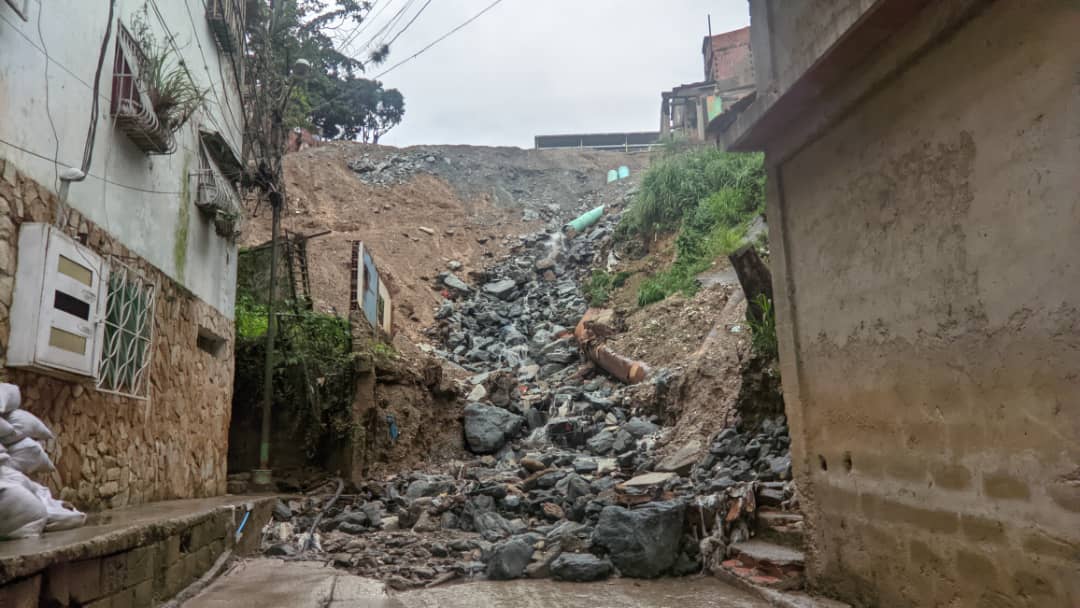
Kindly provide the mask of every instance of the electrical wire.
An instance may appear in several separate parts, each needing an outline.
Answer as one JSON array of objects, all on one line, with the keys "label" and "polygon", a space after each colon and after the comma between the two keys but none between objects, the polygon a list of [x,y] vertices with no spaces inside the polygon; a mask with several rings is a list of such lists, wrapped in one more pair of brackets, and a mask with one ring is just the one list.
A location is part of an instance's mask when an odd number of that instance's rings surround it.
[{"label": "electrical wire", "polygon": [[[45,56],[44,82],[45,92],[45,110],[54,140],[54,156],[53,160],[54,176],[54,190],[59,190],[59,153],[60,147],[58,133],[50,108],[50,95],[49,70],[50,58],[44,38],[41,25],[42,21],[43,6],[44,2],[38,2],[37,26],[37,30],[41,46],[41,50]],[[58,220],[60,216],[58,212],[57,216]]]},{"label": "electrical wire", "polygon": [[[134,186],[114,181],[92,173],[87,173],[87,177],[92,177],[114,186],[149,194],[174,195],[181,195],[182,191],[165,191]],[[0,138],[0,143],[39,159],[52,163],[53,159],[46,155],[41,154],[29,149],[4,139]]]},{"label": "electrical wire", "polygon": [[369,27],[374,22],[387,6],[393,3],[393,0],[387,0],[379,5],[378,9],[372,16],[369,10],[370,19],[367,14],[353,31],[348,35],[344,39],[335,50],[340,53],[344,52],[347,46]]},{"label": "electrical wire", "polygon": [[[232,108],[229,102],[229,97],[224,91],[219,98],[214,82],[214,78],[210,72],[207,59],[202,45],[197,33],[198,28],[187,0],[183,0],[184,7],[191,23],[195,34],[194,38],[201,57],[203,61],[204,70],[207,74],[211,89],[217,102],[219,107],[222,107],[221,97],[225,97],[225,102],[223,110],[228,109],[227,118],[231,118],[232,126],[239,131],[239,126],[232,115]],[[224,75],[220,73],[221,63],[219,58],[218,67],[222,85],[225,82]]]},{"label": "electrical wire", "polygon": [[[414,23],[429,5],[431,4],[432,0],[426,0],[426,2],[406,25],[392,38],[387,42],[384,44],[391,47],[395,41]],[[379,45],[383,47],[383,44]]]},{"label": "electrical wire", "polygon": [[377,39],[381,38],[385,40],[388,33],[402,16],[415,2],[415,0],[406,0],[405,4],[395,13],[391,19],[377,30],[371,37],[356,53],[358,55],[372,47]]},{"label": "electrical wire", "polygon": [[376,79],[380,78],[408,62],[420,56],[428,50],[470,24],[477,19],[500,4],[504,0],[496,0],[467,20],[433,41],[412,55],[388,68],[374,77]]},{"label": "electrical wire", "polygon": [[[373,77],[373,80],[380,78],[406,63],[418,57],[428,50],[470,24],[477,19],[500,4],[503,0],[496,0],[467,20],[436,39],[412,55],[394,65]],[[345,93],[344,91],[330,97],[317,106],[310,109],[308,113],[314,113],[324,108],[337,101]]]},{"label": "electrical wire", "polygon": [[[149,4],[153,9],[155,14],[165,33],[170,45],[177,56],[179,65],[184,71],[189,80],[193,83],[198,82],[190,72],[172,33],[157,4],[156,0],[149,0]],[[210,90],[214,97],[219,107],[223,107],[214,84],[214,80],[211,76],[209,79]],[[196,34],[195,39],[204,62],[204,68],[206,68],[209,77],[209,72],[203,52],[201,44]],[[208,117],[215,127],[220,131],[224,130],[217,122],[213,115],[208,113]],[[229,117],[228,113],[223,111],[223,115],[228,119]],[[234,122],[231,126],[235,129],[239,128]],[[187,6],[186,0],[184,1],[185,7]]]}]

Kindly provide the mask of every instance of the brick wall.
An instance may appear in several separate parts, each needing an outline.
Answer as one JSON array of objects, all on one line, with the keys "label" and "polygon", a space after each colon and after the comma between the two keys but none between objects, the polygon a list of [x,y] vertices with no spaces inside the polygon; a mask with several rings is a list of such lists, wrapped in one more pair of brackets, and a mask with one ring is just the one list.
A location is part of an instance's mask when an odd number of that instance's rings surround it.
[{"label": "brick wall", "polygon": [[[158,281],[149,401],[98,393],[91,381],[71,382],[11,368],[4,369],[8,381],[22,386],[24,408],[42,418],[59,437],[47,449],[58,470],[43,479],[57,495],[83,509],[94,510],[172,498],[213,496],[225,493],[227,437],[233,379],[233,323],[143,260],[130,258],[143,275]],[[13,295],[18,229],[23,222],[55,222],[57,199],[51,191],[21,174],[13,163],[0,159],[0,359],[2,363],[12,329],[8,317]],[[63,229],[99,253],[131,257],[131,253],[99,227],[72,211]],[[200,326],[227,340],[214,355],[198,348],[196,342]]]},{"label": "brick wall", "polygon": [[707,39],[704,47],[705,79],[717,82],[722,89],[750,86],[754,84],[754,75],[753,60],[750,44],[750,27],[715,35]]}]

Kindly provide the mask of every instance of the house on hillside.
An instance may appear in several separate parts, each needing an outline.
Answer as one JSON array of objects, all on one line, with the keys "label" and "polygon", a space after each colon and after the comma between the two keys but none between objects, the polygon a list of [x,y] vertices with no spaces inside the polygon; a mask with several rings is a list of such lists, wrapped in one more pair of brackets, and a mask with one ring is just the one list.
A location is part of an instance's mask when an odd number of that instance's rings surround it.
[{"label": "house on hillside", "polygon": [[750,27],[705,37],[702,43],[704,81],[682,85],[662,93],[661,114],[661,139],[680,137],[693,141],[706,141],[708,123],[725,112],[733,105],[754,93],[755,89],[754,64],[750,41]]},{"label": "house on hillside", "polygon": [[1078,77],[1080,6],[1061,1],[895,0],[750,0],[757,97],[718,137],[729,150],[764,150],[768,175],[768,211],[781,369],[792,442],[792,462],[810,535],[807,574],[810,585],[860,606],[1080,606],[1080,272],[1080,181],[1080,81]]},{"label": "house on hillside", "polygon": [[[0,267],[0,360],[6,380],[22,387],[23,407],[41,417],[58,435],[49,452],[57,470],[48,479],[54,493],[83,509],[95,510],[165,499],[211,496],[225,493],[227,435],[233,379],[233,316],[237,261],[236,233],[240,207],[236,190],[243,130],[240,62],[246,6],[242,0],[183,2],[116,0],[111,14],[109,2],[8,0],[0,3]],[[206,99],[164,94],[152,67],[160,62],[191,80]]]}]

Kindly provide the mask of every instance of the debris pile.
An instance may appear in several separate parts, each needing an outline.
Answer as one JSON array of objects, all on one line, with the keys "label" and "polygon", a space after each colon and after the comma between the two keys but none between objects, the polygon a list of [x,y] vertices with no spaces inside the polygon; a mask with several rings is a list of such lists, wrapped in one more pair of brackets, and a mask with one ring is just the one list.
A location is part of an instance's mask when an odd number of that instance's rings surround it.
[{"label": "debris pile", "polygon": [[21,409],[21,393],[18,386],[11,384],[0,384],[0,539],[11,539],[37,536],[46,531],[64,530],[83,526],[86,516],[68,504],[55,499],[47,488],[27,476],[54,471],[55,467],[41,443],[55,439],[53,432],[38,418],[31,413]]},{"label": "debris pile", "polygon": [[[437,584],[457,578],[481,575],[500,580],[524,577],[580,581],[598,580],[614,574],[642,579],[719,569],[731,547],[752,537],[759,503],[784,508],[794,504],[786,420],[782,416],[766,418],[754,429],[726,428],[708,441],[666,446],[671,429],[625,385],[581,353],[574,329],[588,309],[579,285],[618,218],[607,216],[572,240],[555,227],[521,237],[509,258],[464,278],[448,271],[439,275],[437,287],[443,295],[433,334],[444,346],[438,353],[475,374],[468,381],[462,431],[473,460],[432,465],[430,469],[370,482],[334,502],[325,488],[281,507],[281,521],[267,530],[266,545],[270,553],[303,558],[305,548],[318,547],[336,564],[363,575],[381,578],[397,589]],[[670,370],[654,368],[624,379],[655,387],[671,381]],[[591,327],[590,340],[603,340],[607,320]]]},{"label": "debris pile", "polygon": [[365,153],[358,157],[347,162],[348,168],[354,172],[363,183],[387,187],[401,184],[407,181],[415,174],[421,172],[432,173],[436,163],[442,161],[447,162],[435,155],[420,151],[403,151],[388,154],[380,158],[374,157],[369,153]]}]

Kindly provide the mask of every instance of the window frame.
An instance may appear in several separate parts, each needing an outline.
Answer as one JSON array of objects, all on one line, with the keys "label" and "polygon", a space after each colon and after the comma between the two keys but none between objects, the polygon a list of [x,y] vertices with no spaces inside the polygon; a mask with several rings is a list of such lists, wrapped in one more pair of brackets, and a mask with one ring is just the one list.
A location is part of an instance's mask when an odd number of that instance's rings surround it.
[{"label": "window frame", "polygon": [[[96,387],[100,392],[149,401],[155,334],[155,311],[158,287],[157,282],[149,279],[116,256],[110,256],[108,262],[109,272],[104,291],[106,295],[101,318],[103,329]],[[139,348],[138,342],[143,342],[141,361],[131,359],[132,348]],[[131,318],[129,314],[142,314],[142,325],[138,324],[140,320]],[[124,307],[141,307],[141,311],[124,310]],[[134,330],[129,327],[133,319],[136,325]],[[120,332],[120,338],[114,338],[113,332]],[[116,320],[112,317],[114,313],[121,316]]]}]

